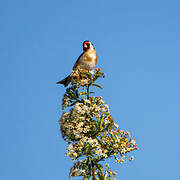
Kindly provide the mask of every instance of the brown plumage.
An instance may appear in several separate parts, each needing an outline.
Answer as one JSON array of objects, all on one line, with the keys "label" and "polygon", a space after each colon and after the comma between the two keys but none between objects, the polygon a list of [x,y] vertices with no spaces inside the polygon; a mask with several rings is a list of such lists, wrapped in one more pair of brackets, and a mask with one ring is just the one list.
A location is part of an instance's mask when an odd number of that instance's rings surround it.
[{"label": "brown plumage", "polygon": [[[80,68],[82,70],[87,70],[85,71],[93,69],[96,66],[97,62],[97,56],[96,51],[93,46],[91,42],[89,41],[84,41],[83,44],[83,52],[79,57],[76,62],[74,66],[73,65],[73,70],[75,71],[79,69]],[[62,80],[56,83],[59,84],[63,84],[66,88],[71,81],[71,74]]]}]

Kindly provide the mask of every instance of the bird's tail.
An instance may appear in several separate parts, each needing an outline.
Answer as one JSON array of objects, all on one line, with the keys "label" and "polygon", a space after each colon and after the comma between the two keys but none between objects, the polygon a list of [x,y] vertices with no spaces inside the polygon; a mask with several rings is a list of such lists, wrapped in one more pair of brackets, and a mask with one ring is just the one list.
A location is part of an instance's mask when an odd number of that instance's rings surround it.
[{"label": "bird's tail", "polygon": [[68,84],[71,82],[71,78],[70,75],[68,76],[62,80],[57,82],[56,84],[63,84],[65,87],[69,85]]}]

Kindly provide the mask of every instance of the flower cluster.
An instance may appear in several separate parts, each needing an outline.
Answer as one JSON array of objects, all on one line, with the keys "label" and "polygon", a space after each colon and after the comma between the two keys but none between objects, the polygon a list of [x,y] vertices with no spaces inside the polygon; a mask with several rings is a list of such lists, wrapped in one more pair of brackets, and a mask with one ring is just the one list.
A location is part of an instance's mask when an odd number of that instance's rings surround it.
[{"label": "flower cluster", "polygon": [[73,141],[78,141],[83,138],[86,137],[93,137],[104,128],[108,126],[111,123],[110,118],[110,114],[108,105],[103,102],[102,97],[91,97],[88,99],[84,99],[80,102],[75,103],[75,104],[73,108],[71,108],[69,112],[64,112],[60,120],[61,125],[61,129],[64,140],[65,139]]},{"label": "flower cluster", "polygon": [[[108,164],[104,170],[101,162],[108,158],[113,157],[118,164],[124,162],[125,158],[128,157],[127,153],[132,151],[138,149],[134,139],[131,138],[130,133],[123,130],[118,129],[118,125],[114,121],[114,120],[110,114],[109,106],[105,103],[102,97],[91,96],[90,87],[95,86],[101,88],[103,88],[99,85],[94,83],[99,77],[104,77],[104,75],[99,68],[94,70],[96,71],[85,72],[85,76],[81,79],[73,80],[71,88],[67,88],[62,101],[62,108],[64,111],[60,119],[60,125],[62,136],[64,140],[68,141],[68,145],[67,149],[66,156],[68,156],[73,160],[74,164],[70,172],[70,177],[75,176],[91,177],[95,180],[96,177],[103,179],[117,176],[115,172],[111,170]],[[129,157],[129,161],[133,161],[133,157]]]}]

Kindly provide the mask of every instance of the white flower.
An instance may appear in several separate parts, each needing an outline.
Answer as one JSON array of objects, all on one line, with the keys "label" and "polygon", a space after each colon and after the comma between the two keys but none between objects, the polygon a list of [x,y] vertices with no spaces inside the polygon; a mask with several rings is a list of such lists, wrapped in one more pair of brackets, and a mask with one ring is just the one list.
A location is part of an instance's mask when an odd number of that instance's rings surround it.
[{"label": "white flower", "polygon": [[79,137],[80,139],[80,135],[78,134],[74,137],[78,139]]},{"label": "white flower", "polygon": [[104,102],[101,98],[99,102],[102,104],[104,103]]},{"label": "white flower", "polygon": [[121,151],[123,153],[127,152],[126,151],[124,147]]},{"label": "white flower", "polygon": [[124,159],[120,159],[120,163],[123,163],[125,160]]},{"label": "white flower", "polygon": [[78,154],[75,152],[73,154],[74,157],[77,157]]},{"label": "white flower", "polygon": [[101,152],[103,152],[102,154],[106,159],[108,157],[107,152],[109,151],[105,149]]},{"label": "white flower", "polygon": [[[119,147],[118,144],[114,144],[114,148],[118,148]],[[119,142],[119,139],[118,140]]]},{"label": "white flower", "polygon": [[104,104],[104,107],[107,109],[109,109],[109,106],[106,104]]},{"label": "white flower", "polygon": [[70,143],[67,149],[67,151],[68,151],[72,149],[73,149],[73,145],[71,144]]},{"label": "white flower", "polygon": [[74,106],[74,110],[80,113],[82,110],[81,105],[80,107],[80,103],[76,103],[75,108]]},{"label": "white flower", "polygon": [[110,123],[110,121],[106,119],[105,120],[105,125]]},{"label": "white flower", "polygon": [[106,158],[108,157],[108,155],[104,153],[101,154]]},{"label": "white flower", "polygon": [[88,72],[93,75],[94,74],[94,70],[93,68],[91,71]]},{"label": "white flower", "polygon": [[130,162],[134,160],[134,157],[132,155],[129,160]]},{"label": "white flower", "polygon": [[72,152],[67,152],[65,156],[69,156],[71,153]]},{"label": "white flower", "polygon": [[107,110],[103,107],[100,109],[105,112]]},{"label": "white flower", "polygon": [[88,80],[86,79],[82,79],[81,82],[83,84],[87,84],[88,82]]},{"label": "white flower", "polygon": [[102,149],[98,149],[97,151],[96,149],[96,154],[98,154],[102,155]]},{"label": "white flower", "polygon": [[119,125],[115,123],[114,124],[114,125],[117,129],[119,126]]},{"label": "white flower", "polygon": [[85,99],[84,101],[86,101],[84,102],[90,104],[91,103],[89,99]]},{"label": "white flower", "polygon": [[92,138],[89,138],[88,141],[91,145],[94,141]]},{"label": "white flower", "polygon": [[87,111],[89,110],[88,106],[84,105],[83,108],[86,112]]},{"label": "white flower", "polygon": [[63,110],[67,107],[69,103],[69,99],[67,95],[65,94],[62,100],[62,110]]},{"label": "white flower", "polygon": [[80,171],[83,175],[85,172],[84,168],[83,170],[81,169]]},{"label": "white flower", "polygon": [[88,127],[87,125],[83,130],[84,133],[87,133],[90,129],[89,125]]},{"label": "white flower", "polygon": [[83,143],[87,141],[89,139],[85,136],[81,139],[82,143]]},{"label": "white flower", "polygon": [[84,124],[84,122],[81,122],[77,125],[80,127],[82,127]]}]

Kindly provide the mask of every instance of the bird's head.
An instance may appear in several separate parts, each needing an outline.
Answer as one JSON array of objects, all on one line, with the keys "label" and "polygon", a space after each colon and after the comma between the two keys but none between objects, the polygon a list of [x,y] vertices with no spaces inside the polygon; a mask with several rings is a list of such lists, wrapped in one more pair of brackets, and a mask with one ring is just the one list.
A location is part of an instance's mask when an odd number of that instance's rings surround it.
[{"label": "bird's head", "polygon": [[90,49],[93,50],[94,48],[93,44],[89,41],[84,41],[83,44],[83,51],[86,51]]}]

